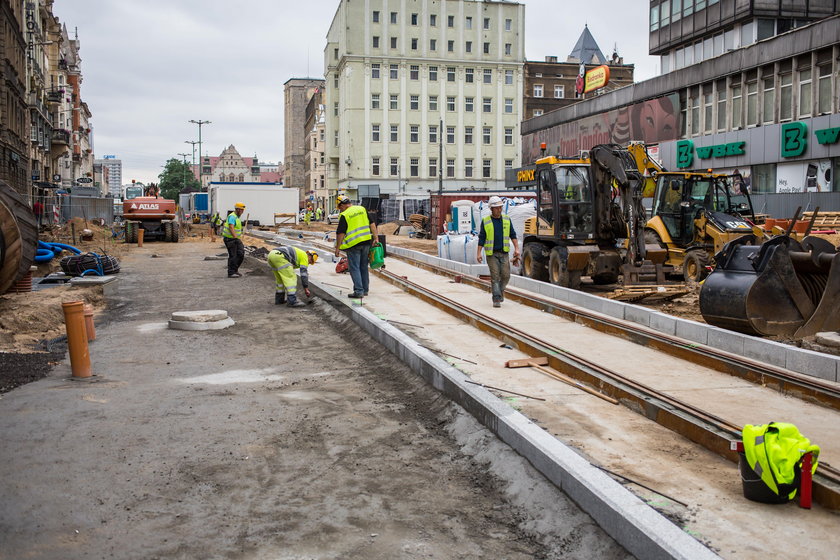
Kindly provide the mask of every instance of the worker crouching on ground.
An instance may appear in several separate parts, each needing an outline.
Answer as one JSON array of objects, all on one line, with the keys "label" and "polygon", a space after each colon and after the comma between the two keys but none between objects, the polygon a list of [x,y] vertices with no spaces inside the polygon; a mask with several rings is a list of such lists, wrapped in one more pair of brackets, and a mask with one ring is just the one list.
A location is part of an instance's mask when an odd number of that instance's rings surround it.
[{"label": "worker crouching on ground", "polygon": [[344,251],[347,257],[348,268],[353,284],[353,292],[347,295],[351,298],[360,298],[369,294],[369,280],[368,259],[371,246],[378,246],[376,227],[364,206],[352,205],[351,200],[345,196],[338,196],[337,204],[340,215],[336,231],[335,256],[339,256],[340,251]]},{"label": "worker crouching on ground", "polygon": [[318,254],[314,251],[304,251],[296,247],[286,246],[271,250],[268,255],[268,264],[274,274],[276,287],[275,298],[275,305],[286,303],[289,307],[305,307],[305,304],[297,299],[297,276],[294,269],[299,269],[302,286],[307,297],[311,296],[308,278],[308,266],[317,262]]},{"label": "worker crouching on ground", "polygon": [[484,218],[479,233],[477,253],[477,260],[480,264],[486,255],[491,278],[493,307],[500,307],[504,297],[504,291],[510,278],[510,262],[509,255],[511,242],[514,246],[513,263],[517,264],[520,254],[519,244],[510,218],[502,212],[503,202],[499,196],[491,196],[489,200],[491,215]]},{"label": "worker crouching on ground", "polygon": [[228,252],[228,278],[237,278],[241,277],[238,270],[244,259],[244,245],[241,239],[242,233],[242,222],[240,218],[246,206],[242,203],[236,203],[234,212],[229,215],[222,232],[223,240]]}]

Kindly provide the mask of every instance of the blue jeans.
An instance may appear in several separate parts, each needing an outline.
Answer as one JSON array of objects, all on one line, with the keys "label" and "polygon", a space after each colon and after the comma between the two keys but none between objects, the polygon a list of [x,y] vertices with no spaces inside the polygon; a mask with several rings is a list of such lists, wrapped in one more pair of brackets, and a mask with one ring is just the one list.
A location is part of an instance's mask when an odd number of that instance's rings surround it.
[{"label": "blue jeans", "polygon": [[491,278],[492,294],[492,302],[500,302],[503,300],[503,294],[510,278],[510,271],[509,254],[502,251],[495,251],[490,255],[485,255]]},{"label": "blue jeans", "polygon": [[368,260],[372,242],[366,241],[344,250],[347,257],[349,271],[353,284],[353,290],[354,294],[361,295],[366,294],[369,290],[369,275]]}]

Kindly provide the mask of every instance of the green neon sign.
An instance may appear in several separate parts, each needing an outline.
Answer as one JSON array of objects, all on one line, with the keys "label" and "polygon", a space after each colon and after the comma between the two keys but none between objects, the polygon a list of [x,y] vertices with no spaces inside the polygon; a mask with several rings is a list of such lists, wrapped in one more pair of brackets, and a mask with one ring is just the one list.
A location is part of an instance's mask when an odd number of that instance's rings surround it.
[{"label": "green neon sign", "polygon": [[696,149],[697,155],[700,159],[708,159],[712,157],[720,158],[730,156],[745,155],[746,141],[739,141],[730,143],[705,147],[699,147]]}]

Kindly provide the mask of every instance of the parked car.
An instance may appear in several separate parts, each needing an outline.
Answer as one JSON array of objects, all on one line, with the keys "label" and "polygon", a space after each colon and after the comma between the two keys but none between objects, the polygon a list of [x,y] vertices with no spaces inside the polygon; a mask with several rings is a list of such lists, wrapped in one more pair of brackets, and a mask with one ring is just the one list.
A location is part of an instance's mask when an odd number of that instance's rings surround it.
[{"label": "parked car", "polygon": [[340,213],[336,210],[327,215],[326,220],[329,225],[337,224],[339,221]]}]

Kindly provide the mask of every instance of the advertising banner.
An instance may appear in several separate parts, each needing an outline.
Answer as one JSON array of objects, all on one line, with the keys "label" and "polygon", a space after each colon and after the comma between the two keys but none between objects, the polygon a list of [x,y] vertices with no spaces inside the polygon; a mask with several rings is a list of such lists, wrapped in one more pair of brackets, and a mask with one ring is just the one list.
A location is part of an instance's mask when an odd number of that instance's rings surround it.
[{"label": "advertising banner", "polygon": [[830,192],[832,184],[831,179],[831,159],[824,159],[800,162],[784,163],[778,164],[776,175],[776,193],[825,192]]}]

